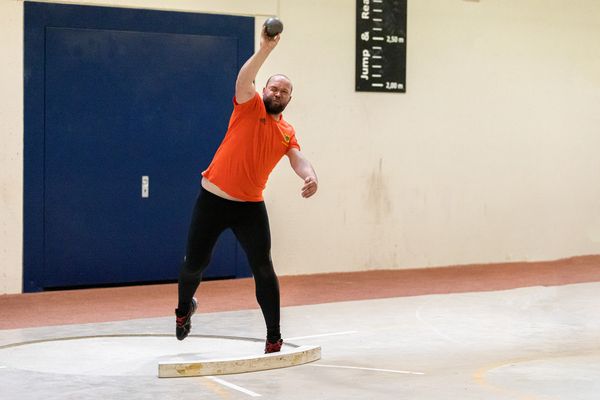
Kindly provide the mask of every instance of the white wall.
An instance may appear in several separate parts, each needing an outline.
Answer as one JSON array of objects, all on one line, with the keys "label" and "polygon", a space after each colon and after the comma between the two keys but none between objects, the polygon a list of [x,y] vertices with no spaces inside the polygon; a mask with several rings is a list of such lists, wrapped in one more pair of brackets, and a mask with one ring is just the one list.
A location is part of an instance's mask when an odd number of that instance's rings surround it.
[{"label": "white wall", "polygon": [[287,118],[295,122],[306,151],[320,171],[321,191],[318,200],[307,202],[287,196],[297,185],[281,170],[273,177],[268,196],[275,212],[288,216],[288,224],[275,219],[277,259],[287,273],[416,267],[516,260],[539,260],[600,253],[600,111],[600,2],[592,0],[570,2],[558,1],[486,0],[478,2],[427,0],[409,1],[407,94],[354,93],[354,1],[321,1],[281,2],[280,12],[288,30],[274,61],[295,80],[297,90]]},{"label": "white wall", "polygon": [[21,2],[13,1],[0,1],[0,51],[2,58],[0,65],[0,293],[17,293],[21,291],[22,285],[22,230],[23,156],[23,51],[22,47],[23,29],[23,8]]},{"label": "white wall", "polygon": [[[61,1],[67,3],[258,15],[257,30],[265,15],[279,14],[285,25],[284,38],[257,78],[260,85],[271,73],[284,72],[294,80],[294,97],[285,117],[295,125],[304,150],[317,169],[321,185],[318,197],[306,201],[299,196],[300,183],[284,160],[274,172],[266,193],[273,233],[273,257],[279,274],[290,274],[498,262],[514,260],[539,260],[600,253],[600,158],[596,154],[600,144],[600,4],[594,0],[528,0],[421,0],[409,1],[407,94],[354,93],[354,0],[257,0],[219,1],[99,0],[95,1]],[[9,62],[0,64],[2,91],[0,111],[2,201],[0,243],[0,292],[20,292],[22,267],[22,1],[8,0],[0,3],[2,54],[8,54]]]}]

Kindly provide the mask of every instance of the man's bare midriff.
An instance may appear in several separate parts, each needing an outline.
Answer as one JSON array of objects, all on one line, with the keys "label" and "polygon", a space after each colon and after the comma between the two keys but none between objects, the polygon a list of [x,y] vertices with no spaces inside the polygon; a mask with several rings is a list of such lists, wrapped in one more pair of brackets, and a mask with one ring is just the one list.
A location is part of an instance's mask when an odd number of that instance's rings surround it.
[{"label": "man's bare midriff", "polygon": [[207,178],[203,177],[201,183],[202,187],[209,192],[219,197],[229,200],[242,202],[243,200],[233,197],[229,195],[222,190],[207,179]]}]

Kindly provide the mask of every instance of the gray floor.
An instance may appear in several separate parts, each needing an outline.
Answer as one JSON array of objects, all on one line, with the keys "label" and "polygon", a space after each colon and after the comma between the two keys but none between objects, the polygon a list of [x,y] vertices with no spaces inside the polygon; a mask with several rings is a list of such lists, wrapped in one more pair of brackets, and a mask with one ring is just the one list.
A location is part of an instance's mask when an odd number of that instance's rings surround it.
[{"label": "gray floor", "polygon": [[[214,377],[159,379],[156,374],[158,361],[198,354],[217,356],[239,351],[245,355],[261,352],[261,342],[244,341],[241,347],[237,340],[193,337],[181,343],[164,335],[171,334],[173,321],[171,317],[120,322],[0,331],[0,399],[56,399],[248,399],[254,397],[289,400],[368,399],[442,399],[597,400],[600,395],[600,282],[556,287],[538,287],[495,292],[424,296],[293,307],[282,310],[284,336],[293,344],[322,345],[322,360],[310,364],[270,371]],[[195,315],[194,334],[263,338],[263,322],[258,310]],[[8,345],[32,341],[43,341],[17,346]]]}]

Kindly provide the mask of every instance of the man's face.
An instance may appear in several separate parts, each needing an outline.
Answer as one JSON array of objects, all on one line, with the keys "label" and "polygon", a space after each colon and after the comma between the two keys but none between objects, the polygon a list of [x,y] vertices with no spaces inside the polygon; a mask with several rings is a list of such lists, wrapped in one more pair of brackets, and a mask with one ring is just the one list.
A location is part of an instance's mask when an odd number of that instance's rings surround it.
[{"label": "man's face", "polygon": [[291,99],[292,86],[290,81],[286,78],[282,76],[274,76],[268,81],[266,86],[263,90],[263,99],[266,109],[269,114],[279,114],[284,110]]}]

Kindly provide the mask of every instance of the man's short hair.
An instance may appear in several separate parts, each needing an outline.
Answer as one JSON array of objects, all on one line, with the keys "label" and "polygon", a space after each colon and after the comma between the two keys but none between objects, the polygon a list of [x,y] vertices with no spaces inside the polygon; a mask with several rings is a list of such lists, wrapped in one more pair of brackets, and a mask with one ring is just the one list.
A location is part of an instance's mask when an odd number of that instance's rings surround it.
[{"label": "man's short hair", "polygon": [[275,74],[268,78],[267,82],[266,83],[267,88],[271,79],[272,79],[276,77],[282,77],[289,81],[291,86],[291,90],[293,90],[293,85],[290,78],[287,76],[283,74],[277,73],[279,74]]}]

